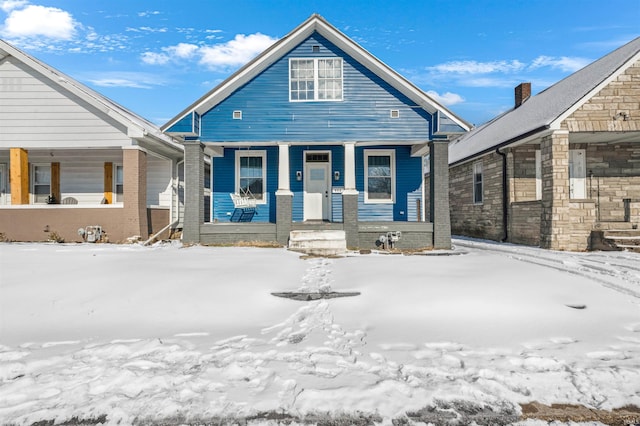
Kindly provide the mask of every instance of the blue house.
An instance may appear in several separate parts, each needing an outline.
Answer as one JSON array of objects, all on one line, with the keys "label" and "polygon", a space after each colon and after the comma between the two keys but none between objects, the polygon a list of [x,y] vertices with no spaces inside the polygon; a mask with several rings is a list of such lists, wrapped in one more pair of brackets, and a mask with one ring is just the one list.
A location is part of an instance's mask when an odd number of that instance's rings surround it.
[{"label": "blue house", "polygon": [[[190,242],[215,243],[246,241],[276,241],[286,245],[292,230],[337,230],[345,232],[347,247],[372,249],[389,235],[400,236],[395,243],[398,248],[450,247],[448,188],[448,139],[470,130],[470,126],[331,25],[318,14],[313,16],[164,125],[161,130],[181,141],[185,148],[185,184],[183,240]],[[425,155],[429,157],[430,189],[423,186]]]}]

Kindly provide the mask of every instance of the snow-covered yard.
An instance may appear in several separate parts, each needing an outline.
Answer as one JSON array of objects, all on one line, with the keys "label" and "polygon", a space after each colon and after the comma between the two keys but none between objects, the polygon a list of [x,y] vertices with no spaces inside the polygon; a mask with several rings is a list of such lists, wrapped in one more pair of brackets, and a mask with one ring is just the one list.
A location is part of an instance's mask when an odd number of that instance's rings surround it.
[{"label": "snow-covered yard", "polygon": [[[567,253],[546,251],[534,248],[458,239],[453,252],[422,255],[353,254],[342,258],[305,258],[284,249],[189,247],[166,243],[150,247],[123,245],[0,244],[0,423],[29,424],[42,420],[96,419],[115,424],[154,421],[185,423],[224,418],[250,419],[264,412],[302,417],[312,415],[369,416],[382,425],[419,411],[440,410],[451,413],[466,403],[517,418],[521,402],[570,403],[605,409],[640,404],[640,255],[631,253]],[[357,292],[360,296],[302,302],[271,296],[271,292],[326,289]]]}]

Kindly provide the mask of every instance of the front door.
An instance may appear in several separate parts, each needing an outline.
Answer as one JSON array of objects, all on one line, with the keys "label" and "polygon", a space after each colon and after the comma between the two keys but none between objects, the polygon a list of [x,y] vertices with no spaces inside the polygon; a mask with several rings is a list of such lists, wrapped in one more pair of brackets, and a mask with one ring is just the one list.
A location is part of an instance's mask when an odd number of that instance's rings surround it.
[{"label": "front door", "polygon": [[330,152],[305,151],[304,184],[304,220],[330,220],[330,202],[331,184],[330,175],[331,171]]}]

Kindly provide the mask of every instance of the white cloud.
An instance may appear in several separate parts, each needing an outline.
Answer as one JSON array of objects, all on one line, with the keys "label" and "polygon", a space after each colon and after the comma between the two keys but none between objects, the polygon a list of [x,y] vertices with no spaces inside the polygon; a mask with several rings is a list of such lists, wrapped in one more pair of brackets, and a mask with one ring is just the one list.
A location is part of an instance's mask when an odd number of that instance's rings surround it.
[{"label": "white cloud", "polygon": [[464,102],[464,98],[456,93],[446,92],[441,95],[434,91],[431,90],[426,92],[428,95],[438,102],[444,105],[448,106],[458,104]]},{"label": "white cloud", "polygon": [[[53,39],[64,40],[69,40],[73,38],[78,23],[73,19],[72,15],[67,12],[57,8],[34,5],[28,5],[22,9],[14,9],[10,11],[2,29],[2,35],[6,37],[29,37],[42,36]],[[7,2],[2,4],[4,8]]]},{"label": "white cloud", "polygon": [[163,65],[167,63],[171,60],[170,56],[164,53],[145,52],[141,54],[141,60],[145,63],[152,65]]},{"label": "white cloud", "polygon": [[441,64],[432,67],[428,67],[428,70],[441,73],[474,74],[485,74],[498,72],[507,73],[516,72],[525,68],[525,64],[517,60],[506,61],[505,59],[501,61],[482,62],[474,61],[454,61]]},{"label": "white cloud", "polygon": [[152,15],[159,15],[160,13],[160,11],[145,11],[143,12],[139,12],[138,15],[140,17],[144,17]]},{"label": "white cloud", "polygon": [[0,3],[0,9],[1,9],[5,12],[9,13],[11,11],[15,9],[21,9],[26,5],[28,4],[28,1],[24,0],[6,0],[1,2]]},{"label": "white cloud", "polygon": [[260,33],[247,35],[239,34],[232,40],[226,43],[212,46],[201,47],[200,52],[202,56],[200,62],[214,69],[222,69],[245,64],[274,43],[276,39]]},{"label": "white cloud", "polygon": [[539,56],[530,64],[530,69],[534,70],[543,67],[550,67],[553,69],[559,69],[564,72],[575,72],[592,62],[588,59],[577,57],[568,57],[564,56],[560,57]]},{"label": "white cloud", "polygon": [[88,77],[83,79],[96,86],[103,87],[120,87],[133,88],[150,89],[156,86],[161,86],[165,84],[165,82],[157,76],[153,74],[130,72],[108,72]]},{"label": "white cloud", "polygon": [[185,43],[180,43],[177,45],[162,48],[163,52],[159,53],[153,52],[144,52],[141,56],[142,62],[152,65],[163,65],[175,59],[188,59],[194,56],[199,48],[197,45]]}]

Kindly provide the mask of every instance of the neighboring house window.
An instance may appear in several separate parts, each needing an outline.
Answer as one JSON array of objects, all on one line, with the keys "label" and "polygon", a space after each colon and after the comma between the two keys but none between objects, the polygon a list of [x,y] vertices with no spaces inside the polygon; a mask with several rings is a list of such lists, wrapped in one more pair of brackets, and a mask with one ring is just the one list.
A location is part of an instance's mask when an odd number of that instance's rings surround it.
[{"label": "neighboring house window", "polygon": [[124,181],[123,166],[115,164],[114,167],[114,194],[115,202],[120,203],[124,202],[124,193],[123,189],[124,185]]},{"label": "neighboring house window", "polygon": [[212,159],[209,158],[207,163],[207,159],[205,159],[204,170],[204,180],[203,184],[204,202],[204,222],[211,222],[211,212],[212,179],[212,175],[211,171],[212,169],[211,165]]},{"label": "neighboring house window", "polygon": [[574,149],[569,151],[569,168],[570,198],[575,199],[584,199],[587,197],[586,190],[586,151],[583,149]]},{"label": "neighboring house window", "polygon": [[536,184],[536,200],[542,200],[542,183],[541,154],[541,150],[535,150],[535,162]]},{"label": "neighboring house window", "polygon": [[266,203],[266,198],[265,194],[266,188],[266,151],[239,151],[236,151],[236,192],[241,195],[248,195],[258,200],[258,203]]},{"label": "neighboring house window", "polygon": [[33,202],[38,204],[47,203],[50,195],[51,195],[51,168],[50,164],[34,164],[32,168],[32,186]]},{"label": "neighboring house window", "polygon": [[393,150],[364,150],[365,177],[365,202],[370,203],[393,203],[395,200],[395,154]]},{"label": "neighboring house window", "polygon": [[339,101],[343,99],[343,80],[342,59],[336,58],[331,59],[290,59],[290,101]]},{"label": "neighboring house window", "polygon": [[473,198],[475,204],[483,204],[483,171],[482,162],[478,162],[473,164]]}]

